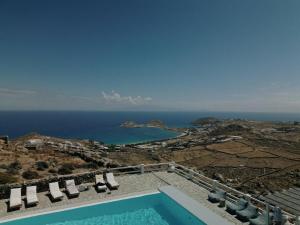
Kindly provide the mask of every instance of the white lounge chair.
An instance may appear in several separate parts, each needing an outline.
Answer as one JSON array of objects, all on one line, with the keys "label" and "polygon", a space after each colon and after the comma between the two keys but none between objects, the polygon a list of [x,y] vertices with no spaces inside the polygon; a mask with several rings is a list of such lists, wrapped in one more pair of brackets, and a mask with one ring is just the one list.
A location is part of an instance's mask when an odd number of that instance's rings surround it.
[{"label": "white lounge chair", "polygon": [[107,187],[104,180],[103,175],[97,175],[95,176],[96,180],[95,184],[96,186],[96,190],[99,191],[106,191]]},{"label": "white lounge chair", "polygon": [[108,186],[113,189],[118,189],[119,185],[117,181],[115,179],[113,173],[106,173],[106,181]]},{"label": "white lounge chair", "polygon": [[27,186],[26,189],[26,195],[27,205],[29,206],[33,206],[37,204],[38,204],[39,201],[37,195],[37,187],[35,186]]},{"label": "white lounge chair", "polygon": [[66,191],[69,197],[77,197],[79,194],[80,193],[77,188],[75,184],[75,181],[73,180],[67,180],[65,181]]},{"label": "white lounge chair", "polygon": [[9,208],[10,210],[17,209],[21,208],[22,204],[21,193],[21,188],[13,188],[15,189],[11,189],[9,205]]},{"label": "white lounge chair", "polygon": [[55,200],[61,200],[63,197],[63,193],[60,191],[58,182],[54,182],[49,184],[50,193],[54,201]]}]

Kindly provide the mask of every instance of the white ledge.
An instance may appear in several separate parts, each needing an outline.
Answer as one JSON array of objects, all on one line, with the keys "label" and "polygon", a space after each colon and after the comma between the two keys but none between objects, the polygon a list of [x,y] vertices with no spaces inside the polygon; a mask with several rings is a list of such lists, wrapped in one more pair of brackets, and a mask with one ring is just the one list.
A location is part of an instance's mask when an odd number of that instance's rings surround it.
[{"label": "white ledge", "polygon": [[234,223],[231,223],[215,213],[203,205],[198,202],[172,186],[165,186],[160,188],[159,187],[159,191],[165,194],[187,210],[199,219],[208,225],[215,225],[219,224],[226,225],[231,225]]}]

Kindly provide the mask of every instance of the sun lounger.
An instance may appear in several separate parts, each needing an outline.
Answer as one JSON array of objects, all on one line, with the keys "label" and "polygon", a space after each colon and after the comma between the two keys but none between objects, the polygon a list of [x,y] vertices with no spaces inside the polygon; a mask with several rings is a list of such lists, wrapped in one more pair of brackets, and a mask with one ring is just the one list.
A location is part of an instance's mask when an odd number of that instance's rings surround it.
[{"label": "sun lounger", "polygon": [[245,221],[250,221],[248,220],[254,218],[258,217],[258,211],[257,207],[256,207],[250,203],[248,203],[247,207],[245,209],[236,211],[237,216],[240,220]]},{"label": "sun lounger", "polygon": [[66,180],[65,183],[66,187],[66,191],[69,197],[75,197],[79,196],[79,192],[80,193],[77,188],[75,184],[75,181],[73,180]]},{"label": "sun lounger", "polygon": [[248,203],[245,199],[241,198],[239,199],[235,203],[229,202],[231,201],[226,201],[226,209],[229,213],[234,214],[236,213],[236,211],[245,209]]},{"label": "sun lounger", "polygon": [[61,200],[63,197],[63,193],[60,191],[58,182],[54,182],[49,184],[50,193],[54,201],[55,200]]},{"label": "sun lounger", "polygon": [[26,189],[26,195],[27,205],[30,206],[36,205],[39,201],[38,202],[37,191],[36,192],[37,188],[36,186],[27,186]]},{"label": "sun lounger", "polygon": [[250,225],[271,225],[272,223],[273,214],[271,213],[269,213],[269,220],[268,218],[269,224],[267,224],[267,219],[266,217],[268,216],[265,210],[264,212],[257,217],[257,218],[252,219],[248,220],[250,221]]},{"label": "sun lounger", "polygon": [[96,190],[99,191],[106,191],[107,187],[104,180],[103,175],[97,175],[95,176],[96,180],[95,184],[96,186]]},{"label": "sun lounger", "polygon": [[221,199],[225,199],[226,197],[226,192],[224,190],[217,188],[216,189],[216,190],[209,193],[208,196],[208,200],[214,203],[219,202],[220,202]]},{"label": "sun lounger", "polygon": [[106,173],[106,182],[109,187],[113,189],[117,189],[119,186],[119,185],[116,181],[114,177],[113,173]]},{"label": "sun lounger", "polygon": [[12,209],[17,209],[21,208],[22,204],[21,193],[21,188],[13,188],[15,189],[11,189],[9,205],[9,209],[14,210]]}]

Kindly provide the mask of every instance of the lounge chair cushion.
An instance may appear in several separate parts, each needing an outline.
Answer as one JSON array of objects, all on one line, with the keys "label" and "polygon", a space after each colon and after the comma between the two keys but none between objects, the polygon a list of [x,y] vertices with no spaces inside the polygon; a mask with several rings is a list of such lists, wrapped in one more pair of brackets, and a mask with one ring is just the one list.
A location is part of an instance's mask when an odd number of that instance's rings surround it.
[{"label": "lounge chair cushion", "polygon": [[107,173],[106,176],[106,180],[108,185],[112,188],[118,188],[119,186],[118,182],[115,180],[113,173]]},{"label": "lounge chair cushion", "polygon": [[57,200],[55,199],[59,199],[63,198],[63,193],[60,191],[58,182],[54,182],[49,184],[50,193],[53,198],[53,199]]},{"label": "lounge chair cushion", "polygon": [[9,206],[11,209],[18,208],[22,206],[21,192],[21,188],[13,188],[15,189],[11,189],[10,198]]},{"label": "lounge chair cushion", "polygon": [[67,193],[71,196],[75,196],[79,195],[79,192],[75,184],[75,181],[73,180],[69,180],[65,181],[66,185],[66,189]]},{"label": "lounge chair cushion", "polygon": [[101,184],[99,185],[105,185],[105,181],[104,180],[103,175],[97,175],[95,176],[96,180],[95,184],[97,185]]},{"label": "lounge chair cushion", "polygon": [[36,186],[30,186],[26,187],[26,194],[27,204],[30,205],[37,204],[39,202],[38,199],[37,195]]}]

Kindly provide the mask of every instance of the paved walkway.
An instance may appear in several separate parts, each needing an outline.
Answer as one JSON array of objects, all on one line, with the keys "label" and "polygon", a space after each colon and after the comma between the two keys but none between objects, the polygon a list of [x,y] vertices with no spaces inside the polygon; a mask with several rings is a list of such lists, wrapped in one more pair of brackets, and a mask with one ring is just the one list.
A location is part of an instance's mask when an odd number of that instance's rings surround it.
[{"label": "paved walkway", "polygon": [[29,215],[36,213],[46,212],[52,210],[57,210],[65,208],[78,206],[90,203],[94,203],[118,198],[122,197],[126,197],[138,194],[150,193],[158,190],[158,188],[167,185],[172,185],[204,205],[205,206],[229,221],[234,224],[241,225],[241,222],[231,215],[225,212],[224,208],[219,208],[218,206],[207,201],[207,197],[208,191],[195,184],[183,177],[174,173],[160,172],[152,173],[116,176],[116,180],[119,182],[120,186],[118,190],[112,190],[110,194],[108,192],[104,193],[97,193],[92,186],[89,191],[81,192],[78,198],[69,199],[65,195],[63,200],[58,202],[51,202],[47,194],[48,193],[38,193],[39,205],[31,208],[25,208],[24,203],[21,209],[13,212],[7,212],[7,203],[3,200],[0,201],[0,221],[6,219]]}]

